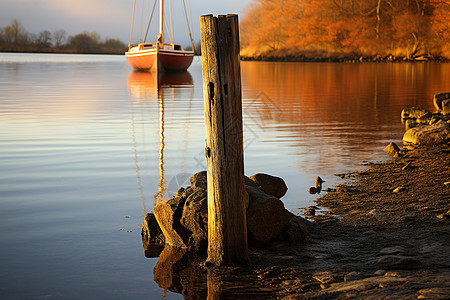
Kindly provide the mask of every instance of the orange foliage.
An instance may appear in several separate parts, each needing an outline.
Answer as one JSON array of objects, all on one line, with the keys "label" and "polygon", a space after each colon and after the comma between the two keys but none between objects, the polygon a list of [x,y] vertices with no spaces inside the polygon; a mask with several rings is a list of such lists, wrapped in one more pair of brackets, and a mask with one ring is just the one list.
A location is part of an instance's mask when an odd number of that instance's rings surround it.
[{"label": "orange foliage", "polygon": [[276,57],[289,56],[298,57],[307,55],[338,56],[385,56],[396,54],[406,57],[417,55],[441,55],[442,51],[450,42],[450,2],[445,0],[400,0],[394,1],[376,0],[257,0],[241,21],[241,34],[242,56],[252,57],[259,56],[272,56]]}]

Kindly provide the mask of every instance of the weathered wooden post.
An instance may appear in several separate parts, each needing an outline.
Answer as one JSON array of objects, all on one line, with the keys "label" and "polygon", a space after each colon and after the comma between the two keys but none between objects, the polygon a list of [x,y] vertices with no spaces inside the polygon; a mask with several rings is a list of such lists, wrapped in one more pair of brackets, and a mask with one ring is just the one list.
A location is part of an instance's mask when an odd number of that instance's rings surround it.
[{"label": "weathered wooden post", "polygon": [[228,265],[236,262],[240,263],[248,261],[247,231],[245,202],[247,196],[244,185],[243,145],[242,106],[240,67],[240,57],[238,15],[231,15],[214,17],[210,15],[200,16],[204,99],[206,138],[206,149],[208,192],[208,261],[216,265]]}]

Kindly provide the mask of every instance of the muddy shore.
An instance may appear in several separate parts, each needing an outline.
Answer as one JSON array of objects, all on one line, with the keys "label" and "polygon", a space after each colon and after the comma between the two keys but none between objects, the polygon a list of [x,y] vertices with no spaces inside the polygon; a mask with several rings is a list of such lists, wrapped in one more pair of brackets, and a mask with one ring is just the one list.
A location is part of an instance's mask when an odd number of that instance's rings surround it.
[{"label": "muddy shore", "polygon": [[160,257],[161,265],[153,270],[155,279],[161,287],[182,294],[187,299],[393,299],[450,299],[450,197],[450,147],[442,148],[424,148],[408,151],[404,156],[380,163],[370,163],[362,167],[363,171],[335,175],[347,180],[345,184],[337,186],[335,191],[326,193],[316,201],[320,213],[310,217],[311,225],[309,237],[303,246],[290,246],[282,242],[275,242],[265,249],[250,249],[250,262],[248,266],[215,269],[204,264],[205,257],[182,253],[178,255],[176,250],[165,249]]},{"label": "muddy shore", "polygon": [[[450,148],[425,148],[409,151],[403,156],[381,163],[369,163],[368,170],[346,174],[335,174],[348,180],[346,184],[337,186],[335,191],[325,194],[317,200],[317,206],[329,208],[325,213],[312,217],[314,228],[305,246],[289,251],[287,249],[274,251],[279,257],[277,266],[286,266],[277,273],[270,268],[260,270],[266,285],[278,290],[276,298],[289,299],[344,299],[351,298],[374,299],[450,299]],[[263,264],[275,263],[273,259],[267,259],[271,254],[267,252],[260,256]],[[278,274],[271,276],[265,276],[266,273]],[[254,260],[259,259],[256,254]]]}]

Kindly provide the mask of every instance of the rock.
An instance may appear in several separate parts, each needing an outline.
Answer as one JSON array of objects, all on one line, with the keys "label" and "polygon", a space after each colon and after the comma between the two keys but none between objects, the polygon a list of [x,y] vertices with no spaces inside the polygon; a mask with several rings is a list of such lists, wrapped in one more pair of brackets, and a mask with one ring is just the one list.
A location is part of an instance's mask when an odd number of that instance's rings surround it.
[{"label": "rock", "polygon": [[450,99],[448,99],[443,101],[442,102],[442,113],[443,115],[447,115],[450,114]]},{"label": "rock", "polygon": [[408,256],[398,255],[384,255],[380,257],[374,262],[378,265],[385,266],[383,267],[390,268],[402,268],[409,269],[418,268],[420,265],[420,261],[416,258]]},{"label": "rock", "polygon": [[272,195],[268,195],[258,188],[249,186],[245,186],[249,196],[249,206],[247,212],[247,227],[249,236],[256,245],[262,245],[266,244],[275,238],[280,236],[282,232],[286,229],[291,220],[291,216],[287,210],[285,210],[283,202]]},{"label": "rock", "polygon": [[344,281],[347,282],[356,280],[360,280],[361,278],[360,274],[357,272],[354,271],[349,273],[344,276]]},{"label": "rock", "polygon": [[395,193],[398,193],[406,191],[406,188],[402,186],[396,188],[391,192]]},{"label": "rock", "polygon": [[154,257],[158,257],[163,249],[164,248],[165,240],[164,236],[161,230],[153,213],[148,213],[144,219],[144,223],[141,230],[141,235],[145,256],[149,258]]},{"label": "rock", "polygon": [[440,214],[436,216],[437,218],[441,219],[446,220],[450,219],[450,214],[448,213],[442,213],[444,214]]},{"label": "rock", "polygon": [[442,102],[445,100],[450,99],[450,93],[446,92],[448,93],[439,93],[434,95],[433,103],[435,107],[438,111],[441,111],[442,109]]},{"label": "rock", "polygon": [[412,128],[416,127],[420,125],[415,119],[407,119],[405,122],[405,129],[408,130]]},{"label": "rock", "polygon": [[402,110],[401,115],[402,122],[404,122],[408,119],[416,119],[423,118],[427,116],[431,117],[432,113],[429,111],[423,108],[418,107],[414,107],[412,108],[406,108]]},{"label": "rock", "polygon": [[383,150],[391,157],[397,157],[399,156],[400,148],[393,142],[392,142]]},{"label": "rock", "polygon": [[433,115],[430,113],[431,114],[426,114],[416,119],[416,122],[420,125],[427,125],[431,124],[433,119]]},{"label": "rock", "polygon": [[369,214],[375,216],[379,217],[384,215],[384,213],[377,209],[371,209],[373,210],[369,211]]},{"label": "rock", "polygon": [[208,221],[207,192],[204,189],[197,187],[191,195],[186,199],[182,212],[180,223],[186,228],[192,232],[192,234],[189,238],[188,243],[189,246],[195,249],[206,249],[207,243]]},{"label": "rock", "polygon": [[317,193],[320,193],[322,189],[322,183],[326,182],[324,180],[323,181],[321,177],[317,176],[314,182],[315,184],[315,188],[316,186]]},{"label": "rock", "polygon": [[[407,280],[403,278],[393,277],[375,276],[377,277],[371,277],[359,280],[356,280],[348,282],[343,282],[331,284],[329,288],[321,290],[321,293],[328,294],[341,292],[358,291],[363,291],[378,287],[382,284],[387,285],[387,284],[391,285],[402,284]],[[322,294],[318,294],[316,299],[321,299]]]},{"label": "rock", "polygon": [[385,272],[387,271],[380,269],[376,271],[375,270],[374,275],[379,276],[383,276],[387,273]]},{"label": "rock", "polygon": [[318,191],[316,187],[309,187],[311,188],[307,188],[309,189],[307,190],[310,194],[314,194],[318,193]]},{"label": "rock", "polygon": [[200,171],[191,176],[190,181],[192,189],[193,188],[200,188],[206,190],[207,190],[207,171]]},{"label": "rock", "polygon": [[310,216],[314,216],[316,211],[317,210],[313,207],[307,207],[305,210],[305,215]]},{"label": "rock", "polygon": [[279,177],[277,177],[262,173],[258,173],[248,177],[253,181],[254,181],[259,188],[265,193],[272,196],[279,198],[283,197],[286,193],[288,189],[283,179]]},{"label": "rock", "polygon": [[450,140],[450,124],[441,120],[433,125],[421,126],[412,128],[405,132],[403,138],[403,142],[407,144],[411,144],[419,146],[431,146],[442,145],[447,144]]},{"label": "rock", "polygon": [[362,233],[365,235],[372,235],[376,233],[377,232],[373,230],[369,230]]},{"label": "rock", "polygon": [[252,181],[249,177],[245,176],[244,175],[245,185],[247,186],[258,187],[258,186],[253,180]]},{"label": "rock", "polygon": [[381,250],[379,252],[380,255],[389,255],[398,254],[402,254],[406,253],[406,249],[400,246],[395,246],[391,247],[388,247],[384,248]]},{"label": "rock", "polygon": [[449,299],[450,292],[450,288],[446,287],[441,288],[439,287],[435,287],[433,288],[422,289],[417,292],[421,295],[417,298],[420,299],[432,299],[436,300],[443,299]]},{"label": "rock", "polygon": [[288,213],[291,218],[288,225],[282,233],[283,240],[287,241],[291,245],[297,245],[303,243],[306,239],[307,235],[308,235],[311,224],[306,220],[289,212]]},{"label": "rock", "polygon": [[396,272],[386,272],[384,276],[389,277],[400,277],[398,273]]},{"label": "rock", "polygon": [[173,199],[161,201],[156,204],[153,211],[157,221],[164,235],[165,239],[165,243],[170,246],[184,248],[188,247],[185,242],[187,241],[190,235],[190,232],[180,224],[180,220],[182,211],[182,204],[179,198],[173,198]]}]

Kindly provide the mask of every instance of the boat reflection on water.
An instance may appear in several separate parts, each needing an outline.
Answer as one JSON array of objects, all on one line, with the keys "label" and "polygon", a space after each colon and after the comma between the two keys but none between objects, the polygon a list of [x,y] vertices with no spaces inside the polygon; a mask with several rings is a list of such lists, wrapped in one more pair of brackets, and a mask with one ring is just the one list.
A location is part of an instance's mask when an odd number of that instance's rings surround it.
[{"label": "boat reflection on water", "polygon": [[[181,86],[193,86],[193,80],[191,75],[188,71],[172,73],[167,72],[158,74],[149,72],[135,71],[131,71],[128,77],[127,83],[131,99],[135,99],[139,101],[137,106],[141,106],[145,102],[157,100],[159,105],[159,177],[158,190],[153,196],[155,202],[167,199],[167,193],[166,182],[164,172],[164,149],[165,145],[164,118],[164,110],[165,100],[174,100],[171,91]],[[146,205],[143,189],[140,171],[137,148],[136,137],[134,114],[132,114],[133,118],[132,122],[133,132],[133,145],[135,161],[138,186],[143,207],[144,216],[147,212]],[[169,97],[173,98],[165,99]]]}]

